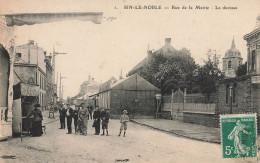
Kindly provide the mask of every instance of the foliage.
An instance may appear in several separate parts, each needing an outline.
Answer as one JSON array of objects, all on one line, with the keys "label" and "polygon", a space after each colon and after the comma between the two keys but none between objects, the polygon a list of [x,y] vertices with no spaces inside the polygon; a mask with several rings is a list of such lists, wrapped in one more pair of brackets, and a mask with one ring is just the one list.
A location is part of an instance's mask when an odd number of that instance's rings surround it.
[{"label": "foliage", "polygon": [[236,71],[236,75],[238,76],[242,76],[247,74],[247,62],[244,63],[246,64],[239,65]]},{"label": "foliage", "polygon": [[208,96],[216,91],[215,88],[216,81],[223,77],[219,68],[219,64],[220,64],[219,60],[220,56],[218,55],[217,55],[216,51],[212,50],[209,50],[207,54],[207,60],[204,60],[204,65],[198,68],[197,83],[199,87],[201,93]]},{"label": "foliage", "polygon": [[147,62],[145,66],[139,72],[139,74],[145,78],[147,80],[159,88],[160,88],[163,94],[170,94],[172,90],[177,91],[180,87],[183,91],[183,88],[188,88],[189,92],[190,91],[194,90],[192,89],[195,83],[195,80],[193,80],[194,72],[194,70],[196,70],[198,66],[196,65],[194,60],[191,56],[190,51],[184,48],[183,49],[174,51],[171,54],[154,53],[149,57]]}]

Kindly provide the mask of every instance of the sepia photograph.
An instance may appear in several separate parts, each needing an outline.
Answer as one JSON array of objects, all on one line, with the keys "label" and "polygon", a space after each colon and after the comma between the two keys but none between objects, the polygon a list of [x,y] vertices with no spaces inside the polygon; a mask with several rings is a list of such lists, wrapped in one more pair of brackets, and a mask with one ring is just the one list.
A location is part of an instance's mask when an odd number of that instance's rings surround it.
[{"label": "sepia photograph", "polygon": [[0,162],[7,163],[63,162],[70,163],[78,162],[95,163],[120,163],[124,162],[135,163],[219,163],[226,162],[231,163],[260,162],[260,70],[260,0],[109,0],[0,0]]}]

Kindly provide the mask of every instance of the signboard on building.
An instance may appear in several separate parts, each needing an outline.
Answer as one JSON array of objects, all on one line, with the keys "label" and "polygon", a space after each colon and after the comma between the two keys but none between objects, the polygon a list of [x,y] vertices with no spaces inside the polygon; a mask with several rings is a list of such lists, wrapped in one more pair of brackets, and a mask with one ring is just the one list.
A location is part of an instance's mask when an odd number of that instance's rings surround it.
[{"label": "signboard on building", "polygon": [[260,83],[260,76],[253,76],[252,75],[251,80],[253,84]]}]

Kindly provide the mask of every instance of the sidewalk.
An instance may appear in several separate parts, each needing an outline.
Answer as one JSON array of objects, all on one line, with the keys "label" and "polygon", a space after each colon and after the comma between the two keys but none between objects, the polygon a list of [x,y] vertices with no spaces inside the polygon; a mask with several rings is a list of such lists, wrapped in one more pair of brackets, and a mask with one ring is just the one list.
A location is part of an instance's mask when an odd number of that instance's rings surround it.
[{"label": "sidewalk", "polygon": [[43,119],[43,120],[42,124],[46,124],[51,123],[55,121],[59,120],[59,113],[58,112],[54,113],[55,118],[48,118],[49,116],[49,110],[44,110],[46,111],[42,111]]},{"label": "sidewalk", "polygon": [[[131,121],[137,123],[141,125],[147,126],[161,131],[173,134],[178,136],[196,140],[203,141],[220,144],[221,142],[220,132],[220,128],[216,128],[203,126],[189,123],[185,123],[177,121],[162,119],[131,119]],[[258,136],[257,139],[257,143],[259,150],[260,148],[260,136]]]}]

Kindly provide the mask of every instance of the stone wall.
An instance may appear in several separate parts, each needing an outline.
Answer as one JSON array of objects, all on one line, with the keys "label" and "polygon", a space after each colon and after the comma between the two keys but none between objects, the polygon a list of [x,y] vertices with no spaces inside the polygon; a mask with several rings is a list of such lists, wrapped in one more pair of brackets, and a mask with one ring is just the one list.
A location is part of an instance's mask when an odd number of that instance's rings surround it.
[{"label": "stone wall", "polygon": [[201,125],[211,127],[215,127],[215,128],[219,127],[219,116],[215,114],[204,114],[194,113],[184,112],[183,115],[183,121],[186,123],[192,123]]},{"label": "stone wall", "polygon": [[[217,87],[217,102],[216,100],[217,107],[216,112],[219,114],[235,114],[248,113],[252,112],[250,101],[251,101],[250,93],[251,88],[251,84],[250,80],[249,82],[247,81],[251,79],[250,78],[246,76],[242,76],[244,77],[240,77],[229,79],[227,79],[220,81]],[[233,86],[234,93],[232,97],[236,99],[232,103],[232,111],[231,109],[231,105],[229,87],[230,85],[234,85]],[[226,102],[226,93],[228,94],[228,99]],[[228,85],[228,92],[225,91]]]}]

